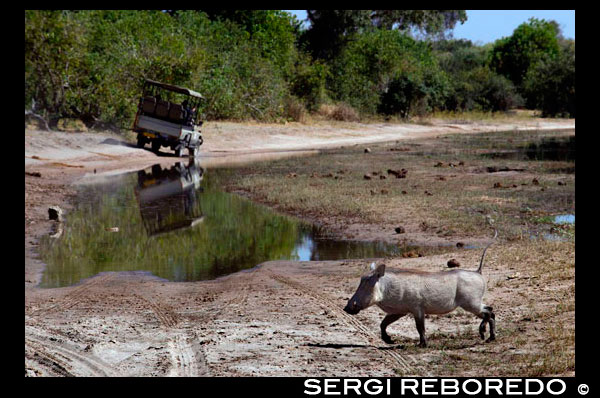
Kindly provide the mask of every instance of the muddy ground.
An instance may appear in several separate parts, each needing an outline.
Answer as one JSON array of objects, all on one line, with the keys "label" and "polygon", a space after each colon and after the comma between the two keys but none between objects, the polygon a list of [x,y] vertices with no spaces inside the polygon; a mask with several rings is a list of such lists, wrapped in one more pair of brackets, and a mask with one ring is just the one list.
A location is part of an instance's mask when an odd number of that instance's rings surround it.
[{"label": "muddy ground", "polygon": [[[373,307],[353,317],[342,311],[369,260],[313,262],[274,261],[215,280],[189,283],[168,282],[143,273],[102,273],[71,287],[51,289],[37,288],[44,266],[35,252],[41,236],[55,231],[56,223],[48,220],[48,206],[59,205],[68,212],[73,205],[74,193],[71,184],[86,175],[137,170],[156,163],[168,164],[178,160],[166,153],[159,157],[148,150],[138,149],[121,136],[99,133],[62,133],[25,130],[25,376],[395,376],[399,375],[480,376],[483,368],[486,376],[531,375],[574,375],[574,241],[500,241],[487,254],[484,274],[488,280],[487,304],[495,307],[498,341],[486,345],[477,335],[478,319],[460,309],[446,316],[429,316],[425,322],[430,345],[423,350],[414,346],[419,338],[412,318],[406,316],[387,329],[396,343],[388,346],[379,337],[379,324],[384,314]],[[574,128],[574,121],[521,121],[451,124],[446,121],[421,125],[271,125],[207,123],[202,156],[206,165],[278,158],[303,151],[377,142],[427,139],[431,141],[446,134],[523,129]],[[442,270],[450,258],[455,258],[466,268],[475,268],[481,255],[480,250],[458,250],[452,254],[386,259],[388,267]],[[381,238],[371,222],[360,239]],[[470,237],[485,242],[489,231],[482,231],[480,237]]]}]

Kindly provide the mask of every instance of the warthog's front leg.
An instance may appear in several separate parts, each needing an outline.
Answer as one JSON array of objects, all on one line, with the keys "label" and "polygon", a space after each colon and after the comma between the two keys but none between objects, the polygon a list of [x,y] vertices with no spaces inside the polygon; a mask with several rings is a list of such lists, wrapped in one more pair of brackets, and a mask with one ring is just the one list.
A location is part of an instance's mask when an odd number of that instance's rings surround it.
[{"label": "warthog's front leg", "polygon": [[381,337],[384,342],[388,344],[393,344],[393,341],[387,333],[386,330],[387,326],[394,322],[406,314],[387,314],[381,323]]}]

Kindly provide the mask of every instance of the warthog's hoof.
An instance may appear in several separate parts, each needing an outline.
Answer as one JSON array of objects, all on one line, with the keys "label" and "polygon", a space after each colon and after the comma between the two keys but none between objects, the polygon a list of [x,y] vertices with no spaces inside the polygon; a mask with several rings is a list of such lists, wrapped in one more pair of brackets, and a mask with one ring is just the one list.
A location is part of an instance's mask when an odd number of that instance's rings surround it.
[{"label": "warthog's hoof", "polygon": [[383,333],[381,337],[384,342],[388,344],[394,344],[394,343],[390,336],[386,334],[384,336]]},{"label": "warthog's hoof", "polygon": [[425,348],[427,347],[427,343],[423,341],[424,342],[420,342],[416,345],[421,348]]},{"label": "warthog's hoof", "polygon": [[495,340],[495,336],[491,336],[486,340],[486,344],[487,343],[491,342]]}]

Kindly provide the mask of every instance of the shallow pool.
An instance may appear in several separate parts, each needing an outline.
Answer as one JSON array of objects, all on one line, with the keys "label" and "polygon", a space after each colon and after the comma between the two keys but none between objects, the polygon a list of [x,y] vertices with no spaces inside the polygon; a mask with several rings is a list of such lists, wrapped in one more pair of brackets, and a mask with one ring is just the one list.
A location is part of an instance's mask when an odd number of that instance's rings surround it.
[{"label": "shallow pool", "polygon": [[47,264],[40,287],[58,287],[71,285],[102,272],[113,271],[145,271],[171,281],[193,281],[209,279],[252,267],[269,260],[330,260],[395,256],[414,248],[381,242],[344,241],[325,239],[320,228],[295,218],[279,214],[240,196],[222,191],[221,181],[237,171],[231,168],[203,169],[197,161],[189,163],[185,161],[169,166],[156,165],[133,173],[111,177],[101,183],[79,185],[77,206],[67,215],[63,235],[57,239],[44,237],[40,245],[41,258]]}]

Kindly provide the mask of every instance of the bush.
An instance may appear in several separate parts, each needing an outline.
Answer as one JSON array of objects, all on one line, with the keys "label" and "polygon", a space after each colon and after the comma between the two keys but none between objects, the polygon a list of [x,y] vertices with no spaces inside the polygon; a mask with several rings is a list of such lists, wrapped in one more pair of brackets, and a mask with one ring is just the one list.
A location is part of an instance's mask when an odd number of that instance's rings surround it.
[{"label": "bush", "polygon": [[302,55],[299,59],[293,75],[291,79],[291,93],[301,99],[304,103],[309,111],[315,111],[327,100],[326,87],[326,81],[329,74],[329,69],[326,64],[320,61],[311,62],[309,55]]},{"label": "bush", "polygon": [[485,66],[481,66],[474,69],[458,73],[453,81],[450,92],[445,101],[445,109],[453,111],[506,111],[512,108],[523,105],[523,100],[512,82],[506,78],[495,73]]},{"label": "bush", "polygon": [[307,111],[303,104],[299,100],[294,97],[289,97],[285,100],[284,109],[284,115],[288,121],[289,120],[302,123],[306,121],[307,115]]},{"label": "bush", "polygon": [[334,120],[341,121],[356,122],[361,121],[358,112],[354,108],[347,104],[343,103],[339,103],[331,108],[331,111],[329,117]]},{"label": "bush", "polygon": [[405,118],[413,108],[410,104],[416,101],[424,101],[426,110],[442,104],[448,83],[444,73],[440,69],[427,42],[419,42],[405,34],[394,30],[376,30],[374,31],[357,35],[333,62],[331,78],[329,79],[328,86],[334,99],[348,104],[360,112],[366,114],[375,114],[382,111],[389,114],[398,113],[406,113]]},{"label": "bush", "polygon": [[574,42],[566,42],[562,47],[559,56],[554,58],[548,57],[542,60],[534,67],[529,71],[524,82],[524,89],[530,101],[532,106],[542,111],[542,116],[556,116],[575,117],[575,49]]}]

